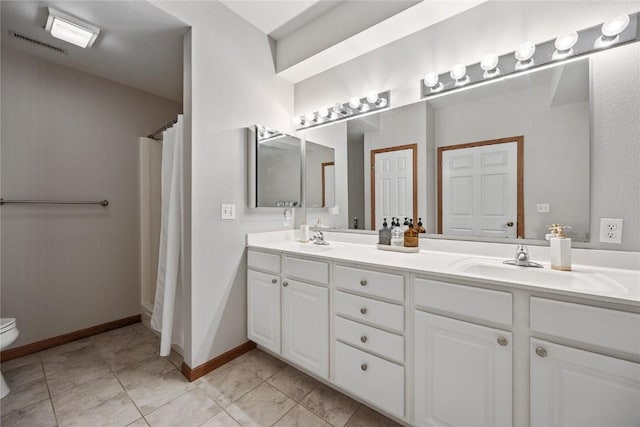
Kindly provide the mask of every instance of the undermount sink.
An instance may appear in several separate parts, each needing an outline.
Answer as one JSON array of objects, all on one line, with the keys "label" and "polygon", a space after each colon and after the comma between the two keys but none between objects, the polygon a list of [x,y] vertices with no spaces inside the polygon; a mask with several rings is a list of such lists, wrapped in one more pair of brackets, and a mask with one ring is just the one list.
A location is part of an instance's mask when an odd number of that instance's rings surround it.
[{"label": "undermount sink", "polygon": [[304,251],[313,252],[323,252],[328,251],[333,249],[333,248],[330,244],[324,245],[319,245],[311,243],[300,243],[299,248]]},{"label": "undermount sink", "polygon": [[462,274],[482,277],[495,280],[543,286],[551,286],[574,290],[605,290],[614,288],[621,289],[627,288],[622,284],[613,278],[606,275],[582,269],[578,269],[568,272],[552,270],[547,267],[541,268],[529,268],[503,264],[498,261],[494,262],[486,260],[472,259],[455,262],[450,266]]}]

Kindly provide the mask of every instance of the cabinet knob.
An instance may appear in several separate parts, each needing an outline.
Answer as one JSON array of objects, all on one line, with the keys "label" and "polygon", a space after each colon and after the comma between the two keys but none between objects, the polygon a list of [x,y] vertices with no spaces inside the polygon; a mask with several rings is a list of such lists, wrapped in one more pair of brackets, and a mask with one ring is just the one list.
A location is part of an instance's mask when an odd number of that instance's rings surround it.
[{"label": "cabinet knob", "polygon": [[368,367],[369,366],[365,363],[361,364],[361,369],[362,371],[366,371]]},{"label": "cabinet knob", "polygon": [[367,336],[363,335],[360,339],[362,343],[366,343],[368,339]]},{"label": "cabinet knob", "polygon": [[282,283],[283,287],[289,286],[288,285],[288,281],[287,283],[286,281]]},{"label": "cabinet knob", "polygon": [[536,354],[540,357],[546,357],[548,354],[547,350],[543,347],[537,347],[535,350]]},{"label": "cabinet knob", "polygon": [[277,283],[277,279],[275,278],[273,278],[272,281],[273,284]]},{"label": "cabinet knob", "polygon": [[501,336],[497,338],[497,343],[502,346],[507,346],[508,344],[508,339],[503,336]]},{"label": "cabinet knob", "polygon": [[367,284],[367,280],[364,279],[360,281],[361,286],[366,286]]},{"label": "cabinet knob", "polygon": [[367,309],[366,307],[362,307],[360,310],[360,313],[364,315],[365,314],[367,313]]}]

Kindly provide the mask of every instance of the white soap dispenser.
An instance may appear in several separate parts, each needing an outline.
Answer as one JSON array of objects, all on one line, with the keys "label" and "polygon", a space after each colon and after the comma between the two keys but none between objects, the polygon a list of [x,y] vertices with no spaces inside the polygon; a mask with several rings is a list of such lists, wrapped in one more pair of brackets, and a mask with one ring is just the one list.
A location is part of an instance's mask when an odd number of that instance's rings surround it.
[{"label": "white soap dispenser", "polygon": [[558,224],[554,224],[550,227],[551,233],[547,235],[547,238],[550,242],[551,268],[556,270],[565,271],[571,271],[571,239],[565,236],[564,230],[571,227]]}]

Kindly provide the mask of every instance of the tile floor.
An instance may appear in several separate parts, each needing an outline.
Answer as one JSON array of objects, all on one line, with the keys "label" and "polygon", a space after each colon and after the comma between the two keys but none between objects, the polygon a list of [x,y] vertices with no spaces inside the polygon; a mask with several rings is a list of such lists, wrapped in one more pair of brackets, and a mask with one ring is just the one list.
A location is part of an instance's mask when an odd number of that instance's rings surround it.
[{"label": "tile floor", "polygon": [[0,423],[3,427],[20,426],[171,426],[196,426],[211,427],[244,426],[313,427],[317,426],[382,427],[399,425],[374,411],[323,385],[308,376],[259,350],[249,352],[192,383],[188,382],[179,371],[182,360],[176,353],[166,358],[158,357],[159,339],[139,323],[3,363],[1,369],[13,392],[0,401]]}]

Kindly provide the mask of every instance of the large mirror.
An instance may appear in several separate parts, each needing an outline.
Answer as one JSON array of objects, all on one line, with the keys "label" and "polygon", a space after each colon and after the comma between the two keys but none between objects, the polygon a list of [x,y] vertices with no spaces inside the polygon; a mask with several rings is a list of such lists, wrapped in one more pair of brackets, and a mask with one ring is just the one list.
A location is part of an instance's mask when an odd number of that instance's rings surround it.
[{"label": "large mirror", "polygon": [[249,127],[248,134],[249,170],[249,206],[256,207],[297,207],[301,205],[301,139],[260,125]]},{"label": "large mirror", "polygon": [[334,134],[331,139],[336,151],[336,197],[345,199],[346,213],[335,218],[333,226],[374,230],[393,217],[421,219],[428,233],[465,238],[497,239],[506,238],[544,239],[548,223],[570,224],[570,236],[577,241],[589,241],[589,175],[590,139],[589,58],[514,77],[360,118],[326,128],[310,129],[304,136],[307,141],[321,141],[329,131]]}]

